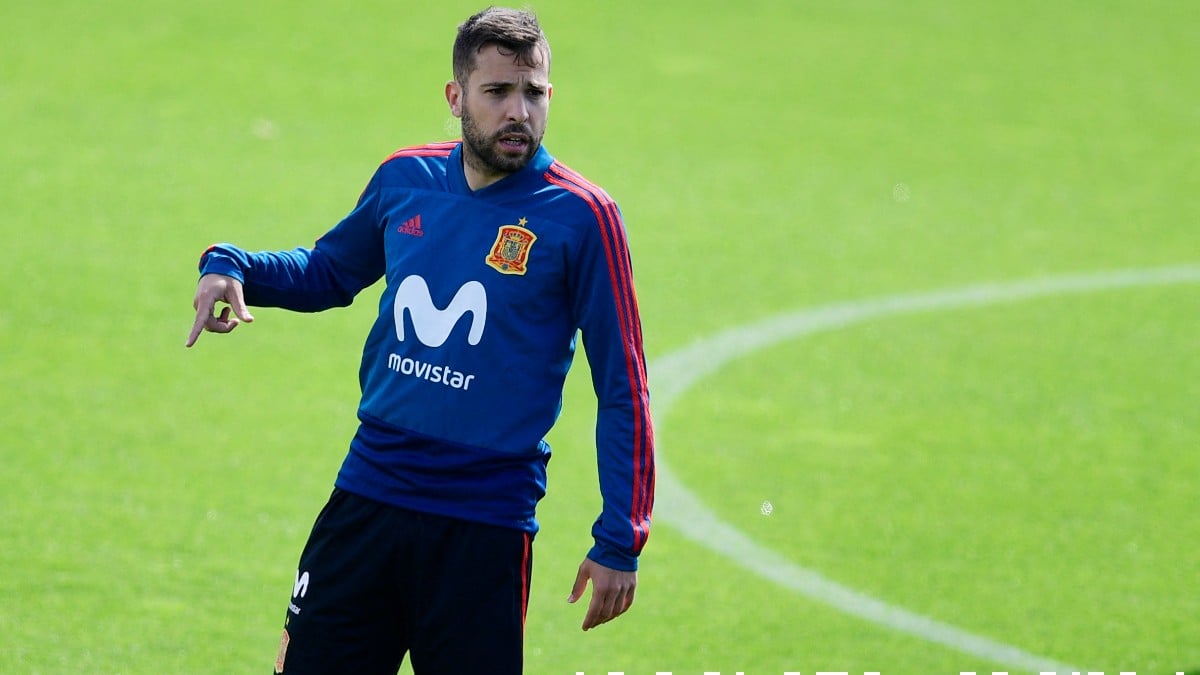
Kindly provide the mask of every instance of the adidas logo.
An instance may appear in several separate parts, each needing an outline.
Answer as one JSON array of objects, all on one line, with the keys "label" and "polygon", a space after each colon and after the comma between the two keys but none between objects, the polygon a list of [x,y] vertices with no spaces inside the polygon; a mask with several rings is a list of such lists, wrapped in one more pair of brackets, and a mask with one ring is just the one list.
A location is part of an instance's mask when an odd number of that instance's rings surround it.
[{"label": "adidas logo", "polygon": [[398,232],[409,235],[418,237],[423,236],[421,217],[419,214],[404,221],[397,229]]}]

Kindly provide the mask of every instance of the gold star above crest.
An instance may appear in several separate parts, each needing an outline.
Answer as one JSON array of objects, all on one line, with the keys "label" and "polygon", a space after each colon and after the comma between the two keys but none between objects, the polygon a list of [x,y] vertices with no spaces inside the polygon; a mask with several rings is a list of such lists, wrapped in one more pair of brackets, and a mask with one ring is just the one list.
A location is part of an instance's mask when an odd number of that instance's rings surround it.
[{"label": "gold star above crest", "polygon": [[523,217],[519,219],[518,224],[518,225],[524,227],[527,223],[527,219]]}]

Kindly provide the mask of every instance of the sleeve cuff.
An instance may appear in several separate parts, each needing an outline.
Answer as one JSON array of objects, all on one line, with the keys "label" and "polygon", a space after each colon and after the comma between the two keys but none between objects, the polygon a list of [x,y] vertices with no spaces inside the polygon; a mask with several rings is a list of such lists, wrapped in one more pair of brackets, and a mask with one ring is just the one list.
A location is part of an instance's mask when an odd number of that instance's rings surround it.
[{"label": "sleeve cuff", "polygon": [[638,571],[638,558],[627,553],[616,549],[602,542],[597,541],[587,555],[589,559],[611,569],[622,571]]},{"label": "sleeve cuff", "polygon": [[198,268],[201,276],[208,274],[218,274],[231,277],[241,283],[245,282],[244,273],[234,258],[221,251],[219,246],[212,246],[201,257]]}]

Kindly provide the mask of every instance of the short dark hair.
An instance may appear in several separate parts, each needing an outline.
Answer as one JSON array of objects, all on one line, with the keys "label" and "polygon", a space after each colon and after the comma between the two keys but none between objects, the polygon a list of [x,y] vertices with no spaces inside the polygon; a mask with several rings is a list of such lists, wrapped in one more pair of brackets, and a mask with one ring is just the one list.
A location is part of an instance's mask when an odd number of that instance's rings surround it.
[{"label": "short dark hair", "polygon": [[456,81],[465,86],[470,74],[475,68],[476,56],[483,47],[493,43],[506,52],[512,52],[522,64],[530,67],[539,65],[544,58],[548,67],[550,56],[550,47],[536,16],[532,11],[498,7],[493,6],[475,14],[459,26],[453,49],[453,73]]}]

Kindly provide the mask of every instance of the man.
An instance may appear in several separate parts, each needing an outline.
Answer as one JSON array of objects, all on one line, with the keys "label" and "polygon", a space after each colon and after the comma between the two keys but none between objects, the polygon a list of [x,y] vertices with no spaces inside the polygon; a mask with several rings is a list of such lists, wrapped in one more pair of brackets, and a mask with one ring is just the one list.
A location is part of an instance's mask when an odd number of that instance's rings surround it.
[{"label": "man", "polygon": [[551,97],[549,46],[534,14],[491,7],[460,25],[453,52],[454,79],[445,86],[446,101],[462,127],[462,140],[401,149],[379,166],[352,212],[310,248],[252,254],[227,244],[210,247],[202,257],[189,348],[204,330],[224,334],[253,319],[247,305],[314,311],[349,304],[359,291],[386,277],[379,315],[366,339],[360,371],[360,422],[328,503],[318,517],[301,557],[275,670],[279,673],[395,673],[406,653],[418,674],[520,673],[536,502],[544,495],[550,451],[544,437],[557,417],[577,331],[581,332],[598,402],[596,439],[603,509],[593,528],[594,544],[579,567],[569,600],[574,603],[592,584],[592,596],[581,627],[587,630],[625,613],[635,597],[637,558],[648,537],[654,485],[653,440],[639,315],[621,214],[605,192],[553,158],[541,145]]}]

